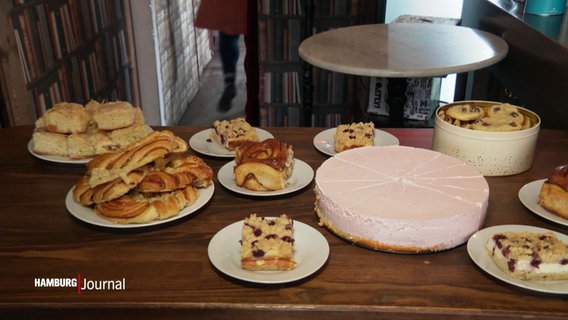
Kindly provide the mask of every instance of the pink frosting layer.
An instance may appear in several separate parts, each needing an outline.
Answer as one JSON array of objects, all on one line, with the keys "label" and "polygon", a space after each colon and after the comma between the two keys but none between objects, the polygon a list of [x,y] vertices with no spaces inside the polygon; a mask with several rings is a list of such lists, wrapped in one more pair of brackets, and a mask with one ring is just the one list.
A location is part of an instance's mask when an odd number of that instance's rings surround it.
[{"label": "pink frosting layer", "polygon": [[365,147],[342,152],[325,161],[317,171],[315,192],[321,217],[335,228],[349,235],[396,246],[419,248],[423,250],[440,250],[454,247],[463,243],[482,226],[488,205],[489,187],[484,177],[475,169],[461,160],[430,150],[399,146],[389,147]]}]

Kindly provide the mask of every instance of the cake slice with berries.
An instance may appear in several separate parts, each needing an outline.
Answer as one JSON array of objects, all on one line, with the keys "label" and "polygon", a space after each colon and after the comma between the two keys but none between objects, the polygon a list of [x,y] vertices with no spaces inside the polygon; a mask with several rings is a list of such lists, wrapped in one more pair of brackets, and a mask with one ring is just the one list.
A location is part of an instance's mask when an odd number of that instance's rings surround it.
[{"label": "cake slice with berries", "polygon": [[244,220],[242,231],[241,248],[241,265],[243,269],[258,271],[259,270],[267,270],[271,271],[282,270],[290,270],[296,268],[296,263],[293,257],[294,236],[293,231],[293,220],[288,217],[284,214],[275,218],[265,218],[252,214]]},{"label": "cake slice with berries", "polygon": [[360,122],[358,123],[342,124],[337,127],[334,136],[334,148],[336,152],[341,152],[345,150],[366,146],[370,146],[374,145],[374,139],[375,131],[373,122],[364,123]]},{"label": "cake slice with berries", "polygon": [[517,233],[513,232],[496,233],[488,239],[486,247],[490,256],[499,268],[506,273],[515,278],[523,280],[568,280],[568,244],[562,242],[553,232],[541,233],[521,232]]},{"label": "cake slice with berries", "polygon": [[230,120],[217,120],[213,122],[210,134],[210,138],[223,148],[232,151],[236,150],[238,146],[247,141],[258,142],[259,138],[255,129],[243,118],[237,118]]}]

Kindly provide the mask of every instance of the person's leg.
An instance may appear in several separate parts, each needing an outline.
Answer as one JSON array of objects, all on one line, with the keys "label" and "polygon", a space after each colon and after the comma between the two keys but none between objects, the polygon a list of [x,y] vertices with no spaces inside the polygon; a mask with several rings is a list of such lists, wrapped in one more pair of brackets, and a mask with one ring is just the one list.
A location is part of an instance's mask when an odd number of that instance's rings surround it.
[{"label": "person's leg", "polygon": [[219,31],[219,50],[222,62],[225,88],[224,86],[223,93],[219,102],[219,108],[226,111],[230,109],[232,100],[236,95],[236,90],[235,83],[237,62],[239,57],[239,35],[229,35]]}]

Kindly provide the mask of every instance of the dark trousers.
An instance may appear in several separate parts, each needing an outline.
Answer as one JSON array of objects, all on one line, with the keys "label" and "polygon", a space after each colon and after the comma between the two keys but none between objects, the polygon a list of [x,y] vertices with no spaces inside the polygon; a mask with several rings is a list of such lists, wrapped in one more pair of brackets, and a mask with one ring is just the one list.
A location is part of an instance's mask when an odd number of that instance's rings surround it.
[{"label": "dark trousers", "polygon": [[235,81],[236,75],[236,70],[237,62],[239,58],[239,39],[240,35],[229,35],[219,31],[219,50],[221,58],[225,83],[231,83]]}]

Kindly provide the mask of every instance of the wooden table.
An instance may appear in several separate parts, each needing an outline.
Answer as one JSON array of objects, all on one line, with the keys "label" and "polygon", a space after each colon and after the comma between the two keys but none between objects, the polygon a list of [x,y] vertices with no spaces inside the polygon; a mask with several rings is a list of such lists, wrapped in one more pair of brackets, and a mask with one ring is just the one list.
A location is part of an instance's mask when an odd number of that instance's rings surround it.
[{"label": "wooden table", "polygon": [[[430,319],[448,316],[453,319],[504,318],[534,317],[540,319],[568,319],[568,297],[533,292],[509,285],[490,276],[476,266],[469,257],[465,245],[436,254],[408,255],[377,252],[355,246],[340,239],[318,225],[313,209],[314,197],[311,185],[294,194],[272,198],[257,198],[239,195],[226,190],[215,181],[215,192],[210,202],[196,213],[168,224],[142,229],[108,229],[85,224],[69,214],[64,205],[65,195],[85,171],[83,166],[51,163],[33,157],[25,148],[31,136],[32,127],[14,127],[0,130],[0,282],[0,318],[102,318],[107,319],[180,318],[201,317],[241,319],[291,318],[302,319],[375,319],[380,317],[398,319]],[[209,261],[207,254],[208,243],[216,232],[254,212],[264,215],[284,213],[320,231],[330,244],[330,257],[322,269],[305,279],[296,282],[276,285],[262,285],[234,280],[218,272]],[[542,219],[523,207],[517,196],[518,189],[530,181],[546,177],[554,167],[568,160],[568,131],[543,130],[540,134],[534,168],[516,176],[487,178],[491,189],[486,225],[521,224],[538,226],[568,234],[568,228]],[[312,139],[322,128],[267,128],[276,138],[292,143],[297,158],[307,162],[315,171],[327,157],[313,148]],[[34,287],[35,278],[74,278],[79,275],[92,280],[124,280],[125,290],[78,291],[76,287],[50,288]],[[402,145],[431,148],[432,129],[384,129],[399,138]],[[176,134],[185,139],[205,128],[191,127],[170,127]],[[216,172],[228,159],[204,157]]]},{"label": "wooden table", "polygon": [[392,23],[390,24],[376,24],[355,26],[335,29],[313,35],[302,42],[299,47],[299,56],[313,66],[336,72],[362,76],[394,78],[395,85],[389,86],[389,96],[396,98],[389,101],[392,125],[399,128],[402,123],[402,109],[405,101],[399,101],[406,93],[406,77],[432,77],[481,69],[496,63],[504,58],[508,51],[508,45],[504,40],[490,33],[470,28],[449,25],[408,23]]}]

